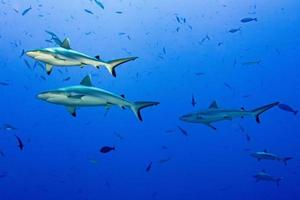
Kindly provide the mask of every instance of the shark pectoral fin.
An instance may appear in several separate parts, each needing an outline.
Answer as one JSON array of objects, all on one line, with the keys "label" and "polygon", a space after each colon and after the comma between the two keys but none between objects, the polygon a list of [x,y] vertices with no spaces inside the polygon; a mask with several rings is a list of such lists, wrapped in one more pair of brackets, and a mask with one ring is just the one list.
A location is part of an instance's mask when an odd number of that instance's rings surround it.
[{"label": "shark pectoral fin", "polygon": [[46,66],[46,71],[48,75],[50,75],[52,71],[53,67],[53,65],[47,63]]},{"label": "shark pectoral fin", "polygon": [[74,117],[76,117],[76,107],[70,106],[68,106],[66,107],[69,113]]},{"label": "shark pectoral fin", "polygon": [[232,117],[228,116],[224,116],[224,119],[227,120],[232,120]]},{"label": "shark pectoral fin", "polygon": [[208,123],[204,124],[206,125],[214,130],[217,130],[217,128],[212,125]]}]

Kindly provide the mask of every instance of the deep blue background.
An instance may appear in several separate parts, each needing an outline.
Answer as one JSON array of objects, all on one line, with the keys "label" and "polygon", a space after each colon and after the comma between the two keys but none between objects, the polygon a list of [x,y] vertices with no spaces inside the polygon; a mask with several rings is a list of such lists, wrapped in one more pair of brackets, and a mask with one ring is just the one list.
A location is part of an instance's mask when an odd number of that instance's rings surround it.
[{"label": "deep blue background", "polygon": [[[262,124],[257,125],[252,118],[217,123],[218,132],[199,124],[187,124],[179,121],[178,116],[208,107],[212,100],[217,100],[220,106],[228,108],[252,108],[276,101],[281,101],[299,109],[300,87],[299,72],[300,56],[300,25],[299,2],[295,0],[276,0],[268,1],[246,0],[205,0],[201,1],[165,0],[161,1],[145,0],[103,0],[104,11],[92,1],[84,0],[19,1],[0,0],[0,81],[10,82],[9,86],[0,86],[0,123],[8,123],[18,127],[17,131],[0,131],[0,149],[5,153],[5,157],[0,157],[0,174],[5,173],[6,177],[0,178],[0,200],[29,199],[90,199],[159,199],[186,200],[209,199],[242,199],[247,200],[300,199],[299,182],[300,151],[299,117],[275,108],[262,116]],[[50,89],[77,84],[87,73],[92,73],[95,86],[120,94],[125,94],[129,100],[156,100],[162,102],[159,106],[143,110],[144,123],[140,123],[128,109],[124,111],[117,107],[111,109],[105,118],[103,108],[87,108],[79,109],[77,118],[72,118],[65,108],[40,101],[36,97],[37,93]],[[25,58],[32,66],[35,62],[26,56],[19,58],[22,50],[54,46],[44,41],[49,38],[45,30],[53,31],[62,38],[69,37],[73,49],[92,55],[99,55],[105,60],[130,56],[139,56],[138,60],[117,67],[117,78],[113,78],[104,68],[97,70],[91,67],[81,69],[77,67],[70,68],[61,75],[55,67],[51,76],[46,76],[45,71],[38,67],[34,70],[28,69],[24,63]],[[295,157],[287,167],[278,162],[258,162],[249,156],[249,152],[266,149],[277,154]],[[285,177],[279,188],[273,183],[255,183],[252,175],[265,168],[272,175]],[[101,155],[98,149],[104,145],[115,145],[117,150],[111,154]],[[22,152],[17,148],[14,134],[20,136],[26,145]],[[245,17],[257,17],[259,21],[243,24],[239,21]],[[241,63],[260,59],[262,64],[245,66]],[[178,24],[176,14],[187,19],[186,24]],[[154,162],[151,173],[144,172],[150,160]],[[177,124],[187,130],[189,135],[185,136],[178,131]],[[197,105],[194,109],[190,103],[192,94],[197,98]],[[241,32],[230,34],[228,29],[241,27]],[[170,161],[162,165],[156,161],[171,157]],[[20,14],[31,5],[33,9],[24,16]],[[246,141],[244,134],[251,135],[251,142]],[[125,139],[121,140],[114,133],[120,133]],[[70,76],[71,80],[67,83],[61,80]],[[245,133],[241,133],[239,125],[245,127]],[[93,15],[86,13],[84,9],[92,10]],[[210,40],[200,41],[209,34]],[[169,149],[163,150],[161,145],[166,145]],[[198,71],[206,74],[197,77]],[[231,85],[232,89],[227,88],[224,83]],[[42,80],[39,76],[45,76],[47,80]],[[120,31],[128,34],[119,36]],[[174,130],[171,134],[165,130]],[[122,14],[114,13],[121,10]]]}]

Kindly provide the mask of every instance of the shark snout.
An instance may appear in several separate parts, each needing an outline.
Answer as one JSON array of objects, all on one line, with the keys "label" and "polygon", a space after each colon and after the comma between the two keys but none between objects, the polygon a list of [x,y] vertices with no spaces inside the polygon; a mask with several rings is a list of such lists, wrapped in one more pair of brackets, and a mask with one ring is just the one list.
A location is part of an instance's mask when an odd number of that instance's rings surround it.
[{"label": "shark snout", "polygon": [[43,100],[47,100],[49,97],[48,93],[41,93],[37,95],[37,98]]},{"label": "shark snout", "polygon": [[26,54],[27,56],[35,58],[36,57],[39,55],[39,51],[35,50],[30,50],[26,52]]}]

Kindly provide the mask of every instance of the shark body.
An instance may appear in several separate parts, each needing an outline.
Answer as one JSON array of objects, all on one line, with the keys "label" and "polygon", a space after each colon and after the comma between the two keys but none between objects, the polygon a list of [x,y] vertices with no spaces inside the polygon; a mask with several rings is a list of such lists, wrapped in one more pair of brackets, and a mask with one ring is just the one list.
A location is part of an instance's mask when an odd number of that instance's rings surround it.
[{"label": "shark body", "polygon": [[266,150],[265,150],[261,152],[255,152],[250,155],[258,160],[258,161],[263,160],[275,160],[283,162],[286,166],[287,165],[287,161],[291,160],[293,158],[291,157],[281,157],[275,154],[270,153]]},{"label": "shark body", "polygon": [[265,181],[271,182],[275,182],[277,186],[279,186],[279,182],[284,178],[280,177],[275,177],[269,174],[264,170],[262,170],[262,171],[258,173],[253,176],[256,180],[256,182]]},{"label": "shark body", "polygon": [[61,46],[57,47],[37,49],[35,50],[30,50],[26,52],[26,55],[33,58],[46,64],[46,70],[48,75],[50,75],[54,66],[66,67],[69,66],[78,66],[83,67],[87,65],[90,65],[98,68],[102,66],[106,67],[111,74],[115,77],[116,73],[115,68],[120,65],[127,62],[137,59],[137,57],[124,58],[113,60],[106,62],[101,60],[99,56],[93,57],[89,56],[85,54],[71,49],[69,40],[67,37],[63,42]]},{"label": "shark body", "polygon": [[139,120],[142,121],[142,117],[140,111],[141,109],[159,104],[159,102],[145,102],[147,101],[132,102],[128,100],[122,95],[117,95],[111,92],[98,88],[97,88],[92,85],[90,76],[88,75],[81,81],[80,85],[73,86],[61,88],[55,90],[44,92],[38,94],[38,98],[45,101],[51,103],[65,106],[70,113],[75,117],[76,115],[76,109],[79,107],[104,106],[107,110],[112,106],[116,105],[122,108],[130,108],[134,113]]},{"label": "shark body", "polygon": [[243,108],[239,109],[227,109],[219,108],[216,101],[213,101],[209,107],[208,109],[197,112],[192,113],[181,116],[180,119],[183,121],[193,123],[200,123],[205,125],[215,130],[217,129],[211,124],[219,121],[230,120],[240,117],[243,118],[247,116],[254,116],[256,119],[257,123],[260,123],[260,118],[259,118],[262,113],[270,109],[279,104],[279,102],[272,103],[258,108],[253,110],[248,111]]}]

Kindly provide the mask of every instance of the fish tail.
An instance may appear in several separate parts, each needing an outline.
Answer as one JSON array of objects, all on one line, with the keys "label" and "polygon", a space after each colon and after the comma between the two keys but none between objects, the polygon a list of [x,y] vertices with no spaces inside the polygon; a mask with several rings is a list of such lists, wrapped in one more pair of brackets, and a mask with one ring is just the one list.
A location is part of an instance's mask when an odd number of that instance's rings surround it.
[{"label": "fish tail", "polygon": [[279,186],[280,182],[283,178],[281,177],[278,178],[274,181],[276,181],[276,185]]},{"label": "fish tail", "polygon": [[140,110],[141,111],[144,108],[157,105],[160,103],[158,102],[152,102],[138,101],[140,102],[135,102],[131,105],[131,109],[139,120],[142,121],[143,121],[141,114]]},{"label": "fish tail", "polygon": [[294,115],[297,115],[298,111],[297,109],[295,112],[294,110]]},{"label": "fish tail", "polygon": [[276,102],[269,104],[255,109],[251,111],[255,116],[256,118],[256,122],[259,123],[260,123],[260,118],[259,118],[261,114],[279,104],[279,102]]},{"label": "fish tail", "polygon": [[115,68],[120,65],[127,62],[137,59],[139,57],[130,57],[128,58],[123,58],[109,61],[104,64],[104,65],[113,76],[116,77],[116,75]]}]

